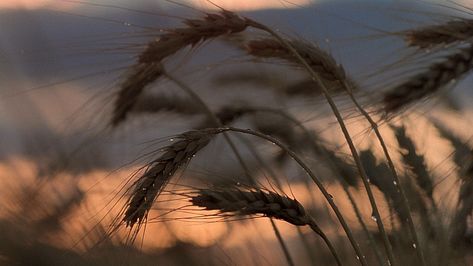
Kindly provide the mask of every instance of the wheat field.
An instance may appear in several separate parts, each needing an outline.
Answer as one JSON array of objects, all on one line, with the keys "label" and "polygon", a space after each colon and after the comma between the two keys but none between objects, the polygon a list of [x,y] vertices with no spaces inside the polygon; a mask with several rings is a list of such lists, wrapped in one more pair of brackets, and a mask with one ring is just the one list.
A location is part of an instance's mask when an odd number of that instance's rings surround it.
[{"label": "wheat field", "polygon": [[7,1],[0,3],[0,200],[0,265],[425,265],[473,265],[473,161],[472,136],[473,4],[468,1],[358,1],[342,0],[294,1],[278,0],[256,1],[87,0]]}]

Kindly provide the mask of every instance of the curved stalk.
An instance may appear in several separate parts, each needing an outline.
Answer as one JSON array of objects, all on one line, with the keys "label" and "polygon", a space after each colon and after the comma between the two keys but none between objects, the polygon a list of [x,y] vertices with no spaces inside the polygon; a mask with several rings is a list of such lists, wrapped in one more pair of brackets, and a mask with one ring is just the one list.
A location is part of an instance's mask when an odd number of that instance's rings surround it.
[{"label": "curved stalk", "polygon": [[378,129],[378,125],[364,109],[358,102],[354,96],[352,91],[349,85],[345,81],[344,85],[349,96],[352,101],[355,105],[359,111],[366,119],[369,123],[374,132],[381,146],[387,161],[393,177],[395,181],[395,187],[397,188],[397,192],[400,193],[402,203],[407,212],[407,221],[409,226],[409,230],[413,239],[413,243],[412,248],[414,248],[420,260],[421,265],[425,266],[426,264],[425,258],[421,247],[418,238],[414,223],[412,218],[410,205],[408,199],[402,186],[398,175],[386,145],[384,139]]},{"label": "curved stalk", "polygon": [[[191,88],[179,80],[168,73],[163,71],[166,77],[177,85],[187,93],[193,98],[200,104],[207,115],[212,121],[217,128],[223,126],[219,120],[209,107],[202,99],[199,95],[194,92]],[[225,131],[223,134],[225,139],[230,146],[238,161],[245,171],[245,175],[250,183],[253,184],[255,183],[254,179],[250,176],[250,172],[238,150],[236,146]],[[294,262],[284,241],[277,227],[272,218],[270,218],[272,228],[281,247],[287,261],[288,265],[294,266]]]},{"label": "curved stalk", "polygon": [[[355,162],[367,193],[372,208],[372,212],[375,219],[384,244],[390,265],[395,265],[395,262],[392,247],[390,243],[379,212],[374,195],[370,187],[369,181],[360,159],[358,153],[339,110],[323,82],[319,76],[302,57],[293,46],[281,37],[276,32],[264,25],[250,19],[252,26],[261,30],[265,31],[270,34],[288,48],[291,53],[296,57],[312,77],[312,78],[321,89],[335,116],[345,138]],[[360,263],[366,265],[367,263],[364,257],[360,257]]]},{"label": "curved stalk", "polygon": [[337,265],[340,266],[342,265],[340,258],[336,252],[334,247],[328,238],[318,226],[315,222],[316,221],[311,220],[310,228],[321,237],[329,249],[332,255],[336,261]]},{"label": "curved stalk", "polygon": [[352,232],[343,216],[334,201],[332,196],[325,188],[322,182],[304,162],[300,157],[287,147],[287,146],[277,139],[259,132],[254,131],[249,129],[242,129],[230,127],[226,127],[220,128],[220,132],[229,131],[237,132],[255,136],[266,140],[278,146],[283,150],[301,166],[308,175],[318,187],[334,212],[343,228],[350,242],[354,249],[358,259],[362,265],[367,265],[366,259],[362,253],[357,242]]}]

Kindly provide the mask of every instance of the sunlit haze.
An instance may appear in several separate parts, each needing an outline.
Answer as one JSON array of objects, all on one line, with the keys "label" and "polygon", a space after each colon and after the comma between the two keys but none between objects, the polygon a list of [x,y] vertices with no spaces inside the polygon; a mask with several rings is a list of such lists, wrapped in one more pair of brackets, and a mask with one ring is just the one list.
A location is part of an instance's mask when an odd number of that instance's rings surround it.
[{"label": "sunlit haze", "polygon": [[[235,11],[267,9],[282,8],[297,8],[308,4],[314,1],[309,0],[260,0],[256,1],[248,0],[244,1],[226,0],[216,0],[212,1],[204,0],[191,0],[187,1],[174,1],[178,3],[189,4],[204,9],[215,9],[219,7]],[[0,9],[31,9],[50,8],[69,9],[75,6],[83,5],[88,2],[88,1],[80,2],[71,1],[45,0],[2,0],[0,3]],[[119,3],[112,1],[101,1],[100,4],[111,4],[121,6],[131,6],[140,2],[128,1],[120,1]],[[165,5],[172,6],[177,4],[169,3],[165,3]],[[89,1],[90,3],[96,3],[93,1]],[[161,6],[163,3],[159,3]]]}]

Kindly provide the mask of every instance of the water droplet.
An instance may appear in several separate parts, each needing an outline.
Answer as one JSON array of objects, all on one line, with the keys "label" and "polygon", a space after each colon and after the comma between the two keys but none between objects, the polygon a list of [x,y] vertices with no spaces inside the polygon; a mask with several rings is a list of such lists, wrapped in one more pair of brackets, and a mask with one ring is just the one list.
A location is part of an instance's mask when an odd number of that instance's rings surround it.
[{"label": "water droplet", "polygon": [[375,215],[372,215],[371,218],[373,221],[377,222],[377,219]]},{"label": "water droplet", "polygon": [[236,186],[240,186],[241,184],[242,183],[238,182],[237,181]]},{"label": "water droplet", "polygon": [[332,200],[333,199],[333,195],[331,194],[329,194],[329,196]]},{"label": "water droplet", "polygon": [[393,185],[396,186],[397,186],[397,182],[395,181],[393,181]]},{"label": "water droplet", "polygon": [[415,250],[417,247],[415,243],[413,243],[412,246]]},{"label": "water droplet", "polygon": [[125,25],[123,26],[131,26],[131,23],[127,22],[122,23]]},{"label": "water droplet", "polygon": [[359,260],[360,260],[359,256],[356,256],[356,259]]},{"label": "water droplet", "polygon": [[168,140],[171,142],[173,142],[175,140],[172,138]]}]

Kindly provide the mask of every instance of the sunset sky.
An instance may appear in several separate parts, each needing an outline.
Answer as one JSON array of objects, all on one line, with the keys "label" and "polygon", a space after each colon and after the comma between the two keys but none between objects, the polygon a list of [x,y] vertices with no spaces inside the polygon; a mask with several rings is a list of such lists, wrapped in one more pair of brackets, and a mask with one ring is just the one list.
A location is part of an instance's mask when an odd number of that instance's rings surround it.
[{"label": "sunset sky", "polygon": [[[250,0],[213,0],[212,2],[227,9],[236,10],[254,10],[268,8],[293,8],[313,2],[315,0],[260,0],[256,1]],[[74,8],[74,6],[81,5],[81,3],[74,3],[74,1],[44,0],[2,0],[0,3],[0,9],[22,8],[31,9],[35,9],[47,7],[66,9]],[[105,4],[112,4],[120,6],[131,6],[131,3],[138,3],[141,1],[116,1],[102,0],[100,1],[83,1],[85,2]],[[190,0],[186,1],[177,1],[175,2],[190,3],[200,8],[208,8],[212,9],[216,7],[206,0]],[[158,1],[162,3],[166,1]],[[169,5],[173,5],[171,2]],[[142,0],[141,2],[146,2]]]}]

